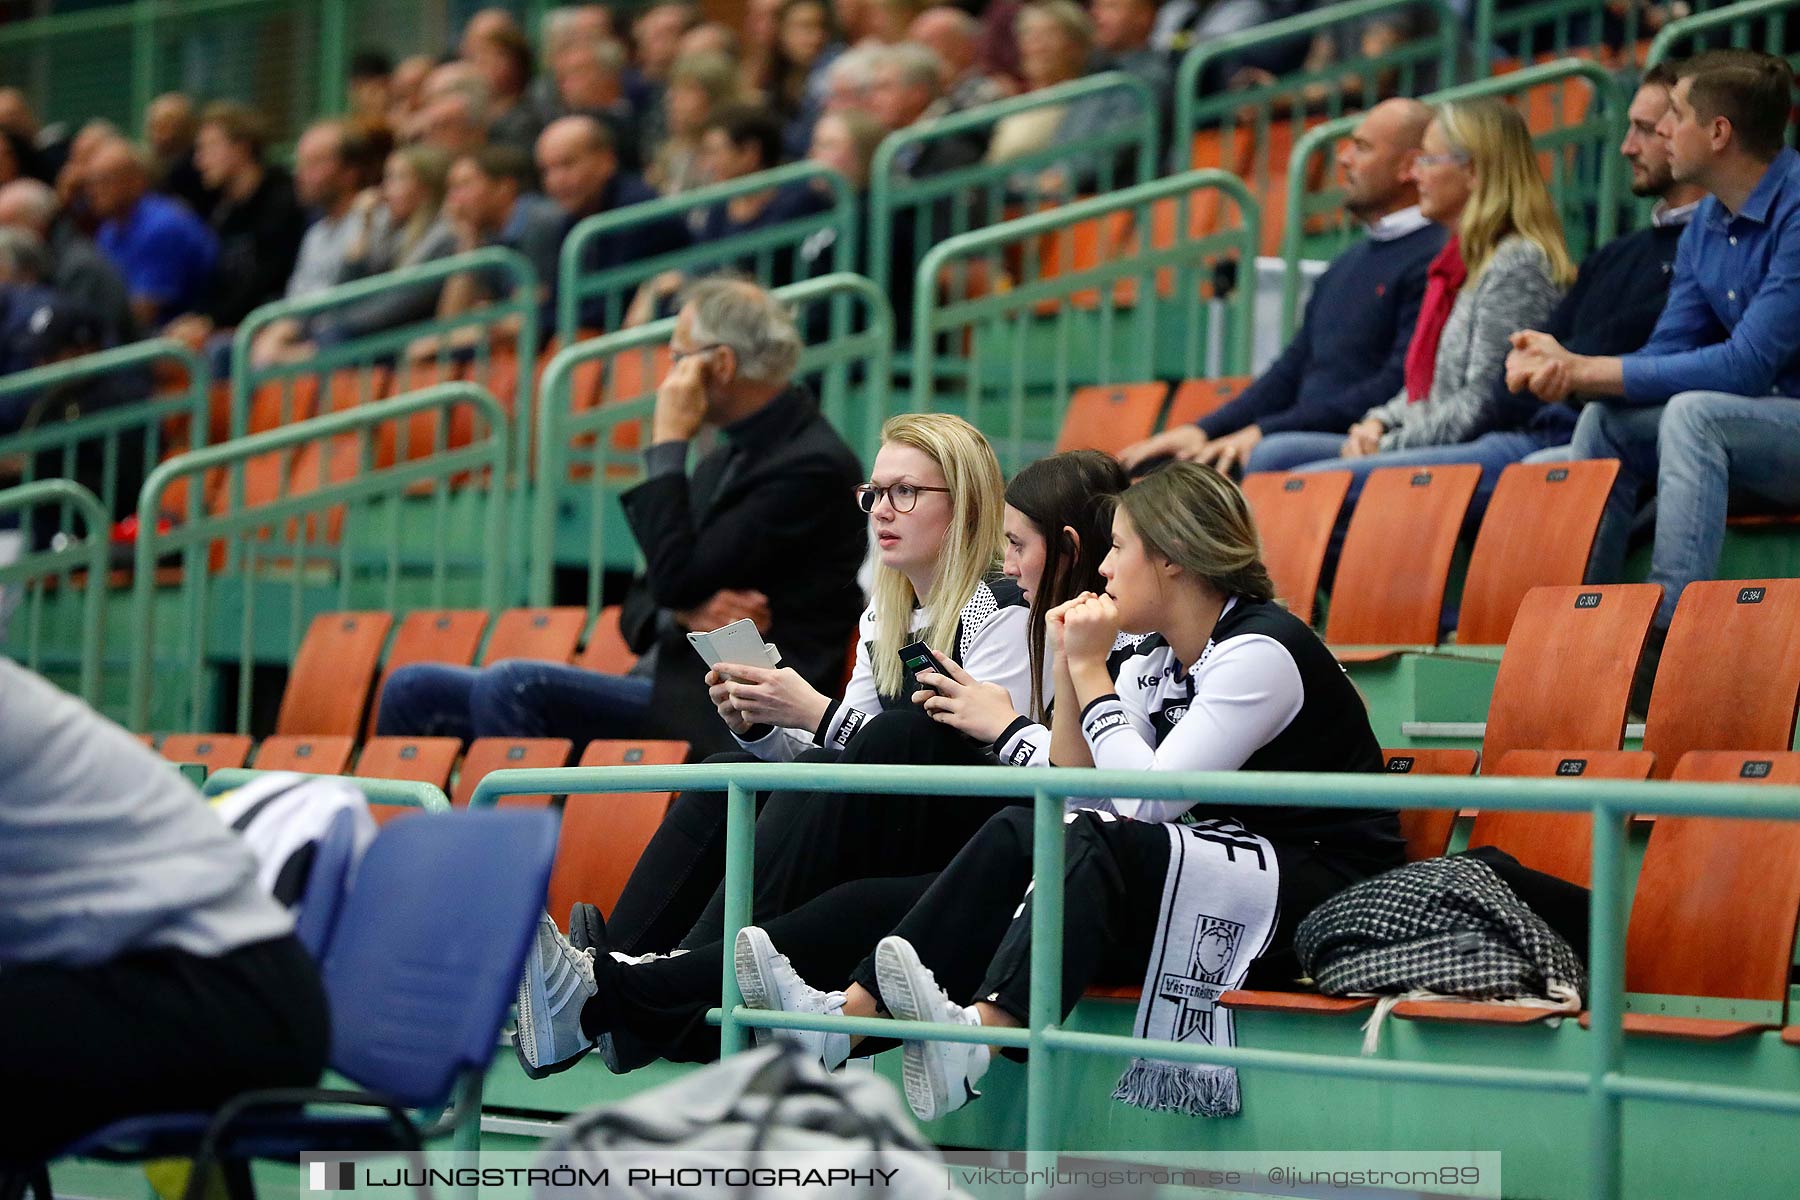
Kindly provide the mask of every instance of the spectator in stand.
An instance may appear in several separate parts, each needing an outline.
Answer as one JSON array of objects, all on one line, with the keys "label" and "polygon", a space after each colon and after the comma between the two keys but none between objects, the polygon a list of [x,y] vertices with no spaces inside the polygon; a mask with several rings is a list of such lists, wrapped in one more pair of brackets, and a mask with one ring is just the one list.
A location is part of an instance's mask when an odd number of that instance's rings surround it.
[{"label": "spectator in stand", "polygon": [[524,31],[517,17],[507,8],[493,6],[475,11],[463,26],[463,32],[457,48],[457,57],[466,62],[473,62],[476,46],[485,39],[512,34],[523,36]]},{"label": "spectator in stand", "polygon": [[154,186],[156,190],[184,201],[199,217],[208,217],[218,196],[202,179],[195,158],[198,119],[193,100],[183,93],[171,92],[156,97],[144,113],[144,140],[155,160]]},{"label": "spectator in stand", "polygon": [[624,90],[625,52],[618,42],[606,39],[575,41],[560,52],[554,65],[561,115],[589,115],[608,125],[621,165],[632,171],[638,170],[642,161],[636,114]]},{"label": "spectator in stand", "polygon": [[[1085,72],[1093,44],[1093,28],[1085,13],[1070,0],[1049,0],[1020,7],[1016,21],[1019,73],[1027,93],[1078,80]],[[1003,162],[1041,150],[1055,142],[1062,119],[1072,106],[1057,106],[1016,114],[999,121],[993,131],[986,156],[989,162]]]},{"label": "spectator in stand", "polygon": [[487,144],[487,131],[490,112],[490,93],[485,80],[469,64],[458,61],[444,64],[431,70],[421,89],[421,100],[415,123],[415,138],[440,149],[454,157],[473,152]]},{"label": "spectator in stand", "polygon": [[57,292],[93,315],[99,326],[102,345],[117,345],[133,340],[139,335],[126,284],[118,269],[100,252],[99,248],[61,215],[55,191],[39,180],[23,179],[0,187],[0,227],[25,231],[39,238],[45,246],[50,260],[48,279]]},{"label": "spectator in stand", "polygon": [[362,223],[351,213],[364,177],[368,141],[359,128],[345,121],[333,119],[316,123],[304,132],[296,148],[294,186],[299,202],[315,214],[301,241],[294,269],[287,282],[286,295],[291,299],[309,295],[336,285],[347,276],[348,249],[361,231]]},{"label": "spectator in stand", "polygon": [[[449,170],[445,207],[456,238],[455,250],[464,253],[485,246],[499,246],[519,251],[536,273],[541,301],[556,278],[559,251],[568,216],[552,201],[530,191],[533,175],[531,159],[515,146],[492,145],[457,159]],[[462,272],[446,282],[439,305],[439,317],[456,317],[504,297],[511,280],[503,272]],[[413,357],[435,357],[439,349],[436,339],[427,339],[413,347]]]},{"label": "spectator in stand", "polygon": [[420,135],[424,84],[436,64],[428,56],[417,55],[403,59],[396,66],[389,82],[390,102],[386,122],[403,142],[416,141]]},{"label": "spectator in stand", "polygon": [[590,4],[555,8],[545,14],[540,27],[540,68],[529,89],[531,101],[544,125],[564,114],[555,79],[555,61],[566,48],[581,42],[615,40],[616,33],[611,14],[605,5]]},{"label": "spectator in stand", "polygon": [[[207,186],[218,194],[210,220],[218,245],[217,274],[209,300],[200,309],[171,324],[165,332],[198,347],[236,327],[254,308],[283,296],[307,225],[288,172],[265,162],[265,125],[259,114],[234,102],[217,102],[203,110],[196,142],[196,163]],[[222,337],[213,344],[213,353],[229,355],[229,340]]]},{"label": "spectator in stand", "polygon": [[[918,43],[905,43],[882,50],[874,63],[869,84],[869,113],[891,132],[948,115],[952,110],[949,100],[941,94],[944,73],[941,62],[933,52]],[[974,165],[982,160],[984,147],[979,133],[906,143],[893,158],[895,171],[909,178],[920,179]]]},{"label": "spectator in stand", "polygon": [[[51,261],[44,243],[34,234],[18,228],[0,228],[0,377],[50,363],[76,350],[87,352],[101,348],[97,325],[93,315],[57,290],[51,283]],[[19,427],[20,402],[38,398],[34,395],[8,397],[0,414],[0,429],[10,431]]]},{"label": "spectator in stand", "polygon": [[538,112],[528,99],[527,92],[534,68],[531,46],[522,33],[514,29],[503,29],[465,40],[467,60],[487,86],[489,99],[487,133],[490,140],[525,147],[533,145],[543,123]]},{"label": "spectator in stand", "polygon": [[147,152],[140,152],[122,139],[115,137],[100,142],[80,165],[84,193],[94,216],[101,222],[96,243],[125,279],[137,325],[145,332],[160,329],[168,320],[202,306],[208,296],[218,257],[218,239],[211,229],[179,201],[151,192],[151,163]]},{"label": "spectator in stand", "polygon": [[[782,650],[783,660],[815,688],[836,692],[861,601],[854,576],[868,545],[860,515],[846,502],[860,478],[860,466],[804,387],[790,381],[803,346],[789,314],[766,291],[741,281],[716,279],[699,282],[684,299],[670,343],[673,366],[657,390],[643,482],[622,497],[627,518],[645,552],[646,569],[627,590],[622,619],[623,636],[643,656],[630,676],[613,676],[558,664],[505,662],[479,670],[418,664],[397,670],[384,687],[377,727],[381,734],[686,738],[697,758],[735,745],[707,698],[705,671],[684,636],[748,617]],[[703,423],[722,434],[689,478],[685,460]]]},{"label": "spectator in stand", "polygon": [[797,156],[809,143],[812,124],[824,107],[824,72],[844,49],[832,19],[832,12],[825,0],[785,0],[777,15],[777,33],[767,91],[769,104],[786,128],[785,145]]},{"label": "spectator in stand", "polygon": [[909,28],[907,40],[924,46],[936,54],[944,70],[939,90],[951,112],[962,111],[1005,98],[1012,92],[1005,81],[985,73],[981,68],[978,54],[980,25],[969,13],[945,4],[922,11]]},{"label": "spectator in stand", "polygon": [[[546,194],[564,212],[568,231],[588,217],[655,200],[658,194],[641,178],[621,171],[608,128],[590,116],[573,116],[560,119],[544,130],[537,147],[538,166]],[[615,269],[637,260],[653,258],[682,249],[689,243],[689,230],[681,217],[669,216],[650,224],[586,239],[580,267],[584,275]],[[604,309],[604,297],[595,297],[579,311],[585,328],[604,330],[613,325]],[[554,308],[546,316],[546,329],[554,322]],[[549,278],[553,293],[557,275]]]},{"label": "spectator in stand", "polygon": [[392,59],[386,52],[378,49],[364,49],[354,53],[350,59],[347,97],[350,117],[367,127],[387,124],[394,97],[392,83],[395,71]]},{"label": "spectator in stand", "polygon": [[1432,111],[1416,100],[1395,99],[1381,103],[1362,119],[1337,156],[1347,212],[1367,228],[1368,236],[1338,256],[1313,287],[1300,328],[1279,358],[1240,396],[1197,423],[1167,431],[1123,450],[1121,460],[1133,470],[1164,456],[1204,462],[1225,472],[1262,469],[1257,452],[1266,437],[1292,431],[1328,433],[1346,429],[1364,412],[1391,397],[1403,384],[1407,351],[1426,286],[1427,268],[1448,239],[1444,227],[1423,216],[1411,170]]},{"label": "spectator in stand", "polygon": [[[874,155],[887,130],[879,120],[864,112],[827,113],[816,125],[807,160],[836,171],[848,181],[857,200],[857,231],[867,230],[869,178]],[[795,281],[813,278],[832,272],[837,240],[836,230],[826,228],[804,242],[796,257],[793,272]],[[853,246],[845,257],[844,270],[857,270],[858,257]],[[829,202],[831,195],[824,180],[813,180],[814,191]],[[903,295],[900,284],[890,284],[890,299],[897,300]],[[816,313],[824,337],[824,313]]]},{"label": "spectator in stand", "polygon": [[[1174,80],[1170,57],[1151,46],[1151,35],[1158,11],[1156,0],[1090,0],[1089,10],[1091,14],[1096,55],[1092,70],[1119,70],[1139,79],[1149,89],[1162,124],[1165,128],[1173,111],[1172,97]],[[1123,119],[1129,119],[1129,109]]]},{"label": "spectator in stand", "polygon": [[870,36],[871,10],[872,0],[831,0],[832,19],[846,46],[857,46]]},{"label": "spectator in stand", "polygon": [[[450,158],[435,147],[413,144],[388,155],[380,188],[365,190],[356,197],[351,210],[352,235],[344,251],[342,283],[447,257],[455,248],[456,236],[442,210]],[[434,316],[442,285],[427,281],[405,289],[389,289],[373,296],[314,315],[304,324],[282,320],[266,328],[253,348],[253,360],[260,364],[309,358],[318,349]]]},{"label": "spectator in stand", "polygon": [[[735,105],[722,110],[708,123],[701,137],[702,164],[708,183],[722,183],[747,177],[781,164],[782,127],[773,113],[759,106]],[[695,245],[711,243],[809,216],[829,206],[829,199],[802,182],[740,195],[689,214],[689,223]],[[669,271],[653,277],[640,287],[627,313],[625,324],[631,327],[667,315],[667,304],[688,280],[681,272]],[[770,278],[761,282],[775,288],[794,281],[796,265],[792,249],[766,252]],[[708,263],[714,269],[754,273],[755,259],[740,263]]]},{"label": "spectator in stand", "polygon": [[[123,133],[109,121],[96,119],[85,123],[69,141],[68,152],[54,182],[60,200],[68,217],[82,232],[96,234],[102,219],[91,207],[88,185],[97,151],[113,140],[125,140]],[[154,179],[154,161],[146,151],[145,161]]]},{"label": "spectator in stand", "polygon": [[1437,109],[1412,168],[1423,215],[1456,234],[1430,268],[1425,296],[1406,359],[1405,386],[1389,402],[1373,407],[1344,435],[1294,432],[1270,437],[1258,450],[1261,469],[1351,470],[1355,478],[1345,510],[1352,507],[1373,455],[1462,442],[1485,431],[1493,418],[1493,380],[1503,367],[1512,331],[1542,323],[1576,273],[1523,116],[1500,101],[1485,99],[1446,104]]},{"label": "spectator in stand", "polygon": [[706,52],[683,56],[674,64],[664,98],[666,136],[646,174],[647,180],[665,195],[687,191],[705,182],[700,163],[700,137],[709,119],[738,96],[739,81],[730,59]]},{"label": "spectator in stand", "polygon": [[1716,574],[1728,507],[1734,499],[1788,511],[1800,509],[1800,227],[1800,154],[1785,144],[1792,106],[1793,73],[1777,56],[1734,50],[1705,52],[1682,65],[1660,128],[1668,141],[1673,179],[1710,192],[1680,240],[1668,301],[1647,345],[1626,356],[1579,355],[1546,333],[1520,333],[1508,369],[1514,383],[1551,402],[1572,393],[1608,398],[1584,408],[1573,438],[1574,457],[1618,458],[1621,465],[1590,563],[1590,577],[1608,582],[1621,578],[1628,539],[1641,490],[1653,483],[1659,493],[1650,580],[1665,588],[1647,653],[1640,662],[1638,699],[1645,703],[1670,619],[1686,583]]},{"label": "spectator in stand", "polygon": [[634,49],[633,70],[645,85],[644,99],[652,104],[660,100],[661,91],[668,85],[673,67],[681,52],[681,41],[686,34],[700,24],[700,14],[697,5],[683,1],[679,2],[658,3],[644,10],[632,25]]}]

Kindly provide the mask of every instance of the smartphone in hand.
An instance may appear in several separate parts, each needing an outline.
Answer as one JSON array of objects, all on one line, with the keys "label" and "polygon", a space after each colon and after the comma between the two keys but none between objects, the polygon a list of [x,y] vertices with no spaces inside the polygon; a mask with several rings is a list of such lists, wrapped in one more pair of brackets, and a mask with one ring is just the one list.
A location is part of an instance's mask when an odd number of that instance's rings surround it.
[{"label": "smartphone in hand", "polygon": [[[915,641],[901,648],[898,653],[904,667],[909,671],[916,681],[918,674],[923,671],[934,671],[942,675],[948,675],[941,662],[930,648],[922,641]],[[921,683],[921,687],[929,686]]]}]

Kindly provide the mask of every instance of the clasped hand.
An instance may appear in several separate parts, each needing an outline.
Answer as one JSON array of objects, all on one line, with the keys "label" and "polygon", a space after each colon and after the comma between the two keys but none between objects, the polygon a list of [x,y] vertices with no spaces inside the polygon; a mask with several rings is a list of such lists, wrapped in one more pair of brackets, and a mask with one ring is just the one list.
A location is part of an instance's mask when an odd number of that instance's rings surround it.
[{"label": "clasped hand", "polygon": [[1072,667],[1082,664],[1104,663],[1117,641],[1120,627],[1116,602],[1108,595],[1086,592],[1052,609],[1046,616],[1047,635],[1056,654]]},{"label": "clasped hand", "polygon": [[744,735],[752,726],[763,724],[811,731],[816,729],[830,703],[792,668],[774,668],[722,663],[708,671],[706,678],[710,698],[722,719],[733,732]]}]

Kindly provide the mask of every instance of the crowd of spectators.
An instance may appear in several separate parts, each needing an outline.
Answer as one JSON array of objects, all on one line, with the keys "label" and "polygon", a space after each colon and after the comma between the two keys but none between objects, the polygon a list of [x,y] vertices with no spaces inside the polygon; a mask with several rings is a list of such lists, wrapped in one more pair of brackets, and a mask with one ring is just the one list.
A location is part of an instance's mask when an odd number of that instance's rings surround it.
[{"label": "crowd of spectators", "polygon": [[[225,368],[232,331],[256,306],[481,246],[502,245],[524,253],[550,306],[562,240],[583,217],[806,160],[839,171],[859,193],[867,189],[875,148],[888,132],[1110,69],[1140,78],[1168,126],[1177,58],[1190,42],[1294,11],[1272,0],[1201,4],[1147,0],[1042,0],[929,6],[920,0],[758,0],[737,27],[706,20],[697,3],[673,0],[639,9],[630,21],[603,3],[552,8],[533,39],[505,8],[475,12],[445,55],[394,59],[374,48],[352,55],[341,112],[304,128],[291,148],[274,146],[265,116],[237,102],[166,93],[147,106],[137,136],[104,120],[44,128],[19,88],[0,90],[0,217],[23,241],[42,243],[45,277],[0,286],[40,288],[31,298],[85,311],[83,350],[164,332],[210,354]],[[1139,100],[1114,91],[1004,121],[993,131],[909,147],[892,169],[917,179],[985,161],[1000,162],[1102,132],[1136,115]],[[471,309],[505,281],[471,276],[267,329],[255,344],[258,359],[295,358],[334,340]],[[802,184],[696,209],[622,245],[592,244],[588,264],[596,270],[820,211],[829,200],[818,184]],[[1104,156],[1072,152],[1064,162],[1018,175],[1020,189],[1063,194],[1109,182]],[[775,285],[823,268],[829,257],[815,247],[774,264]],[[679,278],[654,279],[631,311],[639,316],[665,312]],[[1237,84],[1298,63],[1290,54],[1234,64]],[[911,256],[911,240],[895,237],[895,256]],[[590,326],[610,316],[597,309],[582,314]]]}]

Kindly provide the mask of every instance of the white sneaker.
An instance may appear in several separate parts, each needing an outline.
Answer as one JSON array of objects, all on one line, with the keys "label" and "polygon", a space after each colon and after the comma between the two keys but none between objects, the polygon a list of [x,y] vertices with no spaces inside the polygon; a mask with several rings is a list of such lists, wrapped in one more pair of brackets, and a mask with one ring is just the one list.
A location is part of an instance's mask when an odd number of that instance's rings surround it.
[{"label": "white sneaker", "polygon": [[[981,1094],[974,1087],[990,1066],[990,1052],[986,1044],[908,1040],[903,1046],[903,1082],[909,1105],[920,1120],[930,1121],[953,1112]],[[951,1001],[907,940],[892,935],[879,941],[874,961],[883,1004],[894,1017],[906,1020],[980,1026],[979,1016],[973,1004],[966,1008]]]},{"label": "white sneaker", "polygon": [[[765,931],[757,927],[740,928],[735,944],[735,970],[746,1008],[822,1015],[841,1013],[846,997],[843,991],[825,992],[808,985],[795,971],[786,955],[777,952]],[[798,1044],[809,1057],[816,1057],[828,1071],[838,1069],[850,1055],[850,1039],[848,1034],[788,1029],[774,1030],[752,1029],[758,1045],[765,1044],[770,1036]]]},{"label": "white sneaker", "polygon": [[586,1001],[597,993],[592,951],[576,949],[562,934],[547,912],[540,919],[519,985],[517,1027],[513,1043],[522,1067],[528,1076],[536,1080],[570,1068],[596,1046],[581,1030],[581,1014]]}]

